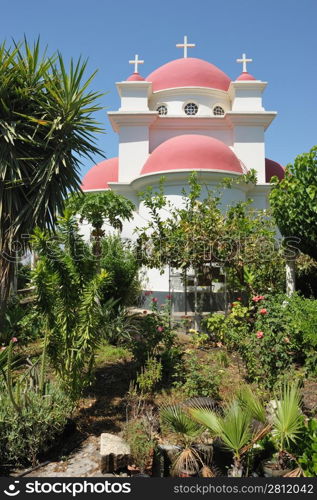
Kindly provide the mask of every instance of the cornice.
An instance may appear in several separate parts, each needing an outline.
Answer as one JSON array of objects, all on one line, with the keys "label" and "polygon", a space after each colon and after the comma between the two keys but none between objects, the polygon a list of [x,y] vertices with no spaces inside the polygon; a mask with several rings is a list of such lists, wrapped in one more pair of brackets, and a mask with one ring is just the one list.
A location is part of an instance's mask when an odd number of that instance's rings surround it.
[{"label": "cornice", "polygon": [[248,112],[228,111],[225,116],[226,121],[231,127],[236,126],[263,126],[265,130],[269,126],[276,116],[278,112],[272,111]]},{"label": "cornice", "polygon": [[131,111],[127,112],[123,111],[111,111],[107,113],[112,127],[115,132],[119,132],[121,126],[148,126],[152,125],[158,116],[158,111]]}]

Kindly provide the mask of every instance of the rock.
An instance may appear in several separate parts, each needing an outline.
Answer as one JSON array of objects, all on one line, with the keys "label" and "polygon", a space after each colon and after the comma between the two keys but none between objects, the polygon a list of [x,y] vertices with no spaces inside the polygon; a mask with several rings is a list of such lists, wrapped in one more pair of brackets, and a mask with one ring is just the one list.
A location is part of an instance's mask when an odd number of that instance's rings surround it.
[{"label": "rock", "polygon": [[113,472],[118,470],[127,467],[130,457],[130,447],[124,439],[119,436],[107,433],[102,433],[100,440],[100,465],[102,473]]}]

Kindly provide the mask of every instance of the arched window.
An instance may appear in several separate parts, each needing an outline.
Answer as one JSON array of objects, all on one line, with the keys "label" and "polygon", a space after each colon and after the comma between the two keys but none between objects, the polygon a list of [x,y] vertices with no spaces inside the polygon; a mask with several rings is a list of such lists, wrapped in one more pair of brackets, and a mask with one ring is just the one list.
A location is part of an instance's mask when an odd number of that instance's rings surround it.
[{"label": "arched window", "polygon": [[196,115],[198,111],[198,107],[197,104],[193,103],[189,103],[185,105],[184,110],[187,116],[188,115]]}]

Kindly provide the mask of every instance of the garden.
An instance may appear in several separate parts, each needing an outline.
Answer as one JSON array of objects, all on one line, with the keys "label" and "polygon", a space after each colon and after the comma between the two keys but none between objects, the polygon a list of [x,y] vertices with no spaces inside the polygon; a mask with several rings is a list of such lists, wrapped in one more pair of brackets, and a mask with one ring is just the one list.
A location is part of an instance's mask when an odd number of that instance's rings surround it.
[{"label": "garden", "polygon": [[[251,203],[238,203],[223,211],[220,192],[201,187],[195,172],[190,175],[180,208],[171,206],[164,195],[164,178],[157,190],[149,189],[139,195],[151,214],[148,224],[139,228],[135,242],[126,242],[120,236],[122,224],[133,217],[133,203],[112,191],[83,195],[80,190],[79,154],[90,156],[98,153],[93,137],[101,130],[91,117],[97,109],[98,94],[87,90],[92,78],[83,79],[87,65],[80,61],[67,70],[61,56],[41,59],[38,42],[31,48],[26,41],[11,51],[1,46],[1,100],[3,107],[0,167],[1,204],[0,209],[0,474],[19,475],[53,461],[63,466],[73,451],[92,436],[108,433],[121,437],[130,449],[128,461],[111,472],[118,474],[164,477],[242,477],[317,477],[317,298],[316,294],[317,184],[317,148],[298,156],[286,170],[285,180],[273,179],[269,210],[253,211]],[[142,290],[141,276],[144,268],[164,269],[168,267],[179,269],[184,279],[190,270],[212,288],[222,270],[226,277],[224,310],[206,311],[196,291],[193,312],[175,317],[173,293],[160,302],[152,290]],[[92,225],[91,241],[85,242],[80,230],[82,220]],[[257,182],[252,172],[241,177],[240,182]],[[230,190],[234,181],[224,178],[221,188]],[[112,231],[104,230],[105,220]]]}]

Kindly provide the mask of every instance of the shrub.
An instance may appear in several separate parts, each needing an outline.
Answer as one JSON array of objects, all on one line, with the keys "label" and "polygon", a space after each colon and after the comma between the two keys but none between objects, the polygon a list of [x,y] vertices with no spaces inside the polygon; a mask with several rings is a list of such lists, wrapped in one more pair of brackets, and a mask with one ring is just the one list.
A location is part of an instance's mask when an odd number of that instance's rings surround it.
[{"label": "shrub", "polygon": [[221,380],[221,375],[219,372],[218,368],[212,359],[208,359],[208,363],[202,363],[194,352],[190,350],[187,354],[187,358],[184,366],[185,370],[184,377],[184,382],[175,383],[176,387],[181,387],[184,394],[188,397],[196,397],[196,396],[219,398],[219,387]]},{"label": "shrub", "polygon": [[124,435],[125,433],[125,438],[129,444],[131,449],[131,456],[134,461],[136,466],[143,472],[150,464],[151,454],[154,447],[154,443],[151,431],[145,420],[141,418],[142,419],[133,419],[128,422],[125,428]]},{"label": "shrub", "polygon": [[103,269],[99,270],[88,246],[83,241],[79,233],[77,222],[67,211],[64,217],[60,218],[55,238],[51,238],[48,234],[40,230],[36,230],[33,239],[33,246],[40,256],[35,270],[32,277],[36,290],[37,298],[36,307],[45,320],[45,329],[47,341],[47,351],[52,365],[65,391],[75,399],[80,396],[85,385],[89,383],[93,365],[95,352],[102,338],[100,334],[102,315],[100,301],[103,287],[109,280],[109,274]]},{"label": "shrub", "polygon": [[162,376],[162,366],[161,362],[154,358],[148,358],[148,359],[144,367],[142,367],[141,372],[137,376],[136,383],[138,387],[142,393],[151,393],[155,388],[161,380]]},{"label": "shrub", "polygon": [[110,279],[103,289],[103,295],[102,300],[106,301],[112,298],[117,301],[118,305],[136,305],[141,292],[141,286],[138,278],[139,264],[136,254],[131,246],[128,242],[124,242],[119,236],[111,236],[109,235],[101,241],[101,255],[100,262],[101,266],[109,273]]},{"label": "shrub", "polygon": [[35,465],[39,455],[47,450],[53,443],[59,434],[61,434],[70,415],[73,409],[73,405],[67,396],[63,393],[55,386],[50,386],[49,390],[43,396],[34,389],[29,389],[24,396],[25,401],[20,412],[16,412],[11,402],[3,383],[0,388],[0,463],[18,465],[24,466],[30,464]]}]

